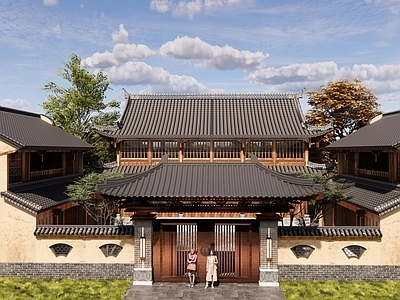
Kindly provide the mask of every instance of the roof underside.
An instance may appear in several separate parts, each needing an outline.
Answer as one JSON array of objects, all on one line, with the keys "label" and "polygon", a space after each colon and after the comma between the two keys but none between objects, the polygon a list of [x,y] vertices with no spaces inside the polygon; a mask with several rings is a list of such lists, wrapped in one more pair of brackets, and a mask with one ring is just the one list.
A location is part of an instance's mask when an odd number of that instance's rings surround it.
[{"label": "roof underside", "polygon": [[41,119],[41,115],[12,109],[3,107],[0,107],[0,140],[17,148],[45,149],[64,150],[89,150],[93,148],[91,145],[62,130],[62,129],[47,122]]},{"label": "roof underside", "polygon": [[365,148],[372,150],[376,149],[378,150],[387,148],[392,149],[398,149],[400,146],[400,111],[384,114],[381,119],[374,122],[341,139],[326,147],[328,150],[347,150]]},{"label": "roof underside", "polygon": [[106,195],[129,198],[155,197],[164,198],[235,198],[284,199],[288,198],[295,199],[313,196],[322,191],[322,186],[315,184],[311,181],[282,174],[265,167],[258,163],[161,163],[155,167],[139,174],[127,175],[122,178],[108,180],[103,184],[98,185],[96,189],[99,193]]},{"label": "roof underside", "polygon": [[208,95],[181,94],[177,95],[134,95],[130,94],[120,124],[120,128],[113,128],[96,127],[102,135],[115,138],[150,139],[180,139],[185,138],[208,139],[216,138],[220,139],[241,138],[308,138],[321,135],[326,132],[327,128],[307,128],[299,101],[300,94],[230,94]]}]

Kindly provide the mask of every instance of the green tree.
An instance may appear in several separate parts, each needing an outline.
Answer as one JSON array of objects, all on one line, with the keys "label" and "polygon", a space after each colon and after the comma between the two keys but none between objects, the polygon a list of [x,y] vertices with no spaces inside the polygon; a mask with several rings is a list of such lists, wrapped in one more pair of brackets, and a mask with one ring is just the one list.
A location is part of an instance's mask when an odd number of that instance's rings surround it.
[{"label": "green tree", "polygon": [[59,70],[59,76],[69,82],[70,87],[62,87],[53,82],[47,82],[43,89],[49,93],[46,101],[40,106],[44,109],[46,114],[52,118],[57,126],[79,138],[93,145],[95,149],[85,154],[84,158],[86,170],[91,167],[93,163],[102,162],[108,162],[115,159],[115,154],[112,149],[106,149],[104,141],[93,129],[93,124],[104,125],[114,125],[120,116],[119,109],[119,103],[115,99],[105,104],[106,92],[110,87],[110,82],[101,70],[95,74],[88,71],[81,64],[81,59],[75,54],[71,54],[69,62],[65,63],[63,68]]},{"label": "green tree", "polygon": [[353,132],[366,125],[368,121],[380,113],[378,99],[371,90],[362,84],[362,80],[357,78],[353,79],[348,79],[344,78],[337,81],[333,81],[325,86],[321,86],[321,90],[309,90],[307,93],[309,98],[308,103],[311,107],[305,116],[310,125],[319,126],[331,124],[333,129],[325,138],[325,142],[332,142],[345,136]]},{"label": "green tree", "polygon": [[97,184],[102,184],[107,179],[119,178],[124,175],[120,173],[112,172],[94,173],[94,172],[86,175],[77,180],[72,184],[68,185],[66,194],[72,199],[70,200],[83,207],[87,213],[89,215],[99,224],[104,225],[109,224],[109,225],[113,224],[114,217],[118,211],[118,200],[114,199],[95,198],[95,188]]},{"label": "green tree", "polygon": [[344,190],[354,185],[353,183],[346,180],[342,179],[335,180],[335,174],[331,173],[321,174],[323,173],[296,173],[296,175],[304,179],[309,179],[313,180],[317,184],[321,184],[324,188],[323,192],[324,198],[320,200],[313,200],[309,202],[309,205],[312,205],[314,209],[314,214],[311,218],[310,224],[318,224],[319,219],[323,217],[326,212],[332,209],[336,206],[338,202],[346,199],[344,192]]}]

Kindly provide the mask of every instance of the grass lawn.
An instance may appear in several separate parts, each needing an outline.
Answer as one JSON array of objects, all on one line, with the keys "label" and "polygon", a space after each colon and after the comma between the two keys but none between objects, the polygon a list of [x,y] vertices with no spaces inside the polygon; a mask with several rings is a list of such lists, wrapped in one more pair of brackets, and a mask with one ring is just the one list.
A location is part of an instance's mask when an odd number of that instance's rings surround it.
[{"label": "grass lawn", "polygon": [[303,299],[311,300],[344,299],[349,300],[353,299],[374,300],[385,300],[400,299],[400,281],[281,281],[280,285],[288,300]]},{"label": "grass lawn", "polygon": [[0,299],[16,300],[35,299],[41,300],[46,299],[46,300],[63,299],[73,300],[78,299],[90,300],[91,299],[102,300],[115,300],[124,299],[124,296],[130,284],[131,280],[90,280],[86,279],[82,280],[72,279],[64,279],[60,280],[54,279],[38,279],[12,278],[0,278]]}]

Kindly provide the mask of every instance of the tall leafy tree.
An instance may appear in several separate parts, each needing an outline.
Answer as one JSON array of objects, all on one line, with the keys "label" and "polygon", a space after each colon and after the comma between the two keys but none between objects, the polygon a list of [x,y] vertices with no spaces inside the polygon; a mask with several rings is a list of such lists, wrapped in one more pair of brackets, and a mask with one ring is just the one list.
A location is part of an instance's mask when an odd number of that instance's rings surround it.
[{"label": "tall leafy tree", "polygon": [[320,90],[309,90],[307,93],[309,98],[308,103],[311,107],[306,116],[307,121],[311,125],[319,126],[332,124],[333,130],[325,138],[325,142],[331,142],[344,137],[349,134],[366,125],[369,120],[380,113],[378,99],[372,91],[362,84],[362,80],[357,78],[351,79],[344,78],[337,81],[328,82],[328,85],[322,86]]},{"label": "tall leafy tree", "polygon": [[108,162],[115,158],[114,153],[109,149],[105,149],[105,144],[101,137],[94,131],[92,127],[94,123],[101,125],[114,125],[120,115],[119,110],[119,103],[115,99],[105,104],[106,92],[110,87],[110,82],[101,70],[95,74],[88,71],[85,67],[81,65],[81,59],[75,54],[71,54],[69,62],[64,63],[64,67],[60,69],[58,75],[70,83],[68,87],[60,86],[53,82],[47,82],[43,89],[49,93],[47,100],[43,102],[41,106],[45,110],[46,114],[52,118],[57,126],[79,138],[95,146],[95,149],[85,154],[85,169],[89,168],[93,163],[102,162]]}]

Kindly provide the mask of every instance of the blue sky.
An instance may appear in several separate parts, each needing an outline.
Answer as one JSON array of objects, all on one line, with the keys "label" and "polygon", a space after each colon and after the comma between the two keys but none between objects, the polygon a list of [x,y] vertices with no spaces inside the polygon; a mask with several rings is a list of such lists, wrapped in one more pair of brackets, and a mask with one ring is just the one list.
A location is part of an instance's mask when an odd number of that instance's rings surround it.
[{"label": "blue sky", "polygon": [[[124,104],[123,88],[132,93],[276,93],[297,92],[303,89],[317,89],[330,81],[342,78],[362,78],[364,84],[377,95],[383,112],[400,110],[400,0],[328,0],[271,1],[261,0],[133,0],[129,1],[89,0],[0,0],[0,105],[39,113],[43,112],[39,105],[45,101],[47,94],[42,89],[47,80],[62,85],[67,85],[57,74],[64,62],[68,62],[71,53],[76,53],[90,72],[95,72],[102,69],[112,82],[112,90],[107,92],[106,101],[116,99]],[[308,109],[305,96],[302,100],[303,111]]]}]

